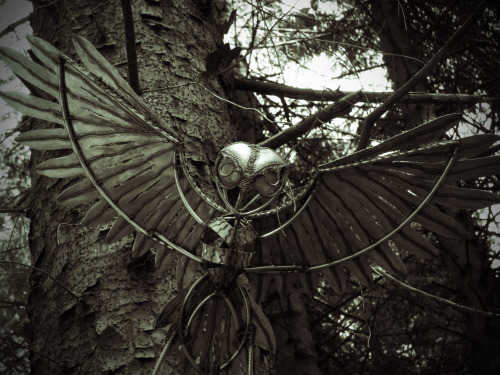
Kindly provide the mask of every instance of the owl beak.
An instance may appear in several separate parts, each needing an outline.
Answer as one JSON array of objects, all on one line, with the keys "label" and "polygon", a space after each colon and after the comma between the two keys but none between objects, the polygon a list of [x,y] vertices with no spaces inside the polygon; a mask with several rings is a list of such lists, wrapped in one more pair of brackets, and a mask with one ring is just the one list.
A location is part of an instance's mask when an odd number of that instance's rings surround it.
[{"label": "owl beak", "polygon": [[251,203],[258,197],[254,197],[249,203],[248,200],[248,190],[235,188],[238,189],[236,201],[228,197],[228,190],[224,188],[219,188],[218,185],[220,196],[225,204],[229,211],[236,215],[240,215],[244,214],[245,209],[248,208]]},{"label": "owl beak", "polygon": [[[242,204],[243,202],[245,203],[243,207],[243,208],[240,209],[240,207],[237,208],[238,210],[243,212],[247,211],[252,204],[260,198],[263,196],[259,195],[261,194],[255,193],[255,195],[251,196],[251,191],[249,192],[240,194],[243,196],[248,199],[242,199]],[[242,205],[241,203],[240,206]]]},{"label": "owl beak", "polygon": [[235,207],[238,212],[242,214],[258,199],[262,196],[256,192],[254,196],[253,194],[251,193],[255,191],[251,189],[240,189],[237,200],[235,204]]},{"label": "owl beak", "polygon": [[234,214],[243,217],[252,214],[261,210],[268,206],[276,197],[265,197],[263,196],[253,189],[241,189],[240,187],[235,203],[233,204],[229,203],[227,196],[227,191],[224,191],[226,194],[221,195],[226,205],[230,210]]},{"label": "owl beak", "polygon": [[244,194],[245,196],[245,191],[244,191],[241,189],[240,189],[237,200],[235,204],[235,208],[239,213],[242,204],[243,198]]},{"label": "owl beak", "polygon": [[[264,197],[253,189],[247,190],[240,190],[235,206],[236,211],[243,216],[254,213],[266,207],[273,199]],[[260,199],[265,198],[265,200],[263,203]]]}]

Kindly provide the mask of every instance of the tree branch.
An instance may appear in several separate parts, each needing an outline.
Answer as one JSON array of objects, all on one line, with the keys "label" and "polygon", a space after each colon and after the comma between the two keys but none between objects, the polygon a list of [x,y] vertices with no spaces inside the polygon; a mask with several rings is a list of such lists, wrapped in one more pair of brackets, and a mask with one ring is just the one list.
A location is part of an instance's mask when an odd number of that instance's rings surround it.
[{"label": "tree branch", "polygon": [[13,208],[0,208],[0,213],[15,214],[21,214],[26,212],[26,210],[25,209],[12,207]]},{"label": "tree branch", "polygon": [[362,95],[360,91],[348,94],[337,102],[330,105],[324,109],[296,124],[267,139],[259,144],[259,146],[273,148],[277,148],[286,143],[292,140],[294,140],[310,131],[314,127],[350,112],[354,103],[358,102],[361,95]]},{"label": "tree branch", "polygon": [[125,36],[126,42],[127,62],[128,68],[128,78],[130,85],[136,93],[140,94],[140,89],[138,69],[136,49],[134,25],[131,2],[130,0],[121,0],[121,4],[122,8]]},{"label": "tree branch", "polygon": [[357,148],[358,151],[367,147],[371,132],[376,120],[382,116],[389,108],[407,94],[420,80],[424,79],[433,68],[443,59],[444,59],[452,47],[467,30],[481,13],[482,10],[486,4],[488,0],[483,0],[463,24],[455,32],[434,56],[428,61],[426,65],[401,87],[386,99],[381,105],[368,115],[362,125],[360,141]]},{"label": "tree branch", "polygon": [[0,32],[0,38],[6,35],[11,32],[15,31],[15,28],[20,25],[26,22],[28,22],[31,16],[31,12],[30,14],[14,22],[9,25],[4,29],[1,31]]},{"label": "tree branch", "polygon": [[[300,88],[272,82],[235,78],[234,83],[234,88],[240,90],[253,92],[266,95],[271,95],[311,101],[336,101],[347,95],[353,93],[352,91],[326,90],[317,90],[304,88]],[[458,104],[472,104],[485,102],[500,103],[500,98],[494,98],[481,95],[447,94],[437,94],[418,92],[409,92],[397,101],[401,103],[409,104],[418,103],[445,104],[447,103]],[[375,103],[381,103],[389,98],[392,92],[361,92],[358,102]]]},{"label": "tree branch", "polygon": [[16,301],[0,300],[0,308],[9,308],[18,307],[22,307],[26,308],[27,304],[26,302]]}]

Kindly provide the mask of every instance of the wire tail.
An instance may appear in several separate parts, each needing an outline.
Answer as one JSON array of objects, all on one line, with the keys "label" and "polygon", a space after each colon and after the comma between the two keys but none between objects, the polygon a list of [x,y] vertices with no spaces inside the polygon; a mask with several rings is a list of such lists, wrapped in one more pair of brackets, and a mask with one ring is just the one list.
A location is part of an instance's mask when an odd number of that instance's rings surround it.
[{"label": "wire tail", "polygon": [[253,374],[255,367],[264,365],[263,355],[273,355],[275,350],[275,342],[270,324],[258,305],[253,299],[244,283],[237,278],[227,288],[218,288],[207,274],[186,288],[170,302],[166,306],[158,318],[156,326],[158,328],[171,324],[166,345],[157,362],[155,369],[160,367],[161,363],[172,348],[181,348],[179,353],[181,369],[191,368],[202,374],[220,373],[224,371]]}]

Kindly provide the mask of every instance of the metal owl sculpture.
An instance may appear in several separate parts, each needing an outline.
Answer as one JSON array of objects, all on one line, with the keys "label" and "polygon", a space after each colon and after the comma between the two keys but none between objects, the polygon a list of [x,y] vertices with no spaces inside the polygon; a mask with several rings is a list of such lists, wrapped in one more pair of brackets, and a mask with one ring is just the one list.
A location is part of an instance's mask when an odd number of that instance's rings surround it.
[{"label": "metal owl sculpture", "polygon": [[94,225],[116,218],[108,235],[110,242],[135,232],[133,255],[138,257],[155,247],[157,266],[165,266],[175,255],[182,254],[177,266],[179,278],[186,277],[185,269],[201,266],[203,275],[180,292],[163,310],[157,320],[157,327],[170,326],[164,352],[181,347],[181,360],[188,371],[208,374],[223,372],[252,374],[256,366],[275,352],[275,341],[271,326],[254,297],[260,287],[265,289],[271,277],[282,288],[286,274],[296,274],[304,289],[314,291],[320,274],[338,294],[344,291],[348,270],[366,285],[372,281],[371,265],[377,265],[392,273],[403,274],[404,266],[396,253],[399,248],[423,257],[435,255],[438,249],[417,229],[422,226],[443,236],[458,237],[463,229],[438,206],[466,209],[478,209],[500,201],[496,194],[456,187],[456,180],[476,178],[499,170],[500,157],[474,157],[486,152],[499,138],[493,135],[477,135],[457,140],[439,141],[443,134],[461,120],[457,114],[442,117],[387,140],[375,146],[316,167],[314,171],[304,175],[301,183],[289,181],[287,162],[275,150],[241,142],[232,143],[221,149],[211,171],[216,197],[202,190],[188,171],[182,144],[171,127],[155,114],[87,40],[78,36],[73,41],[83,67],[43,40],[29,36],[32,51],[43,66],[12,50],[2,48],[1,57],[17,75],[52,97],[56,101],[19,93],[1,93],[6,102],[23,113],[59,125],[53,128],[34,130],[21,134],[18,140],[34,149],[47,150],[71,150],[71,154],[43,162],[36,168],[40,174],[56,178],[85,176],[58,196],[60,203],[70,206],[97,200],[84,217],[83,225]]}]

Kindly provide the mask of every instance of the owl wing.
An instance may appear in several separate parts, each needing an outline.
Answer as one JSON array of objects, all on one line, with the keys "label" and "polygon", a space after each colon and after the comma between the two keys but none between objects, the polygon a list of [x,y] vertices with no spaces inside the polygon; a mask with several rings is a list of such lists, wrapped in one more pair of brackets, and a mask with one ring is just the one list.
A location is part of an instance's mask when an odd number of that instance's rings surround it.
[{"label": "owl wing", "polygon": [[454,141],[438,141],[444,133],[459,122],[461,115],[454,114],[441,117],[372,147],[320,166],[308,186],[294,204],[269,213],[265,227],[282,227],[275,233],[264,237],[259,255],[254,264],[288,265],[273,267],[255,267],[248,270],[254,272],[306,271],[298,275],[302,284],[310,290],[315,290],[317,271],[322,273],[336,292],[341,293],[346,285],[347,269],[365,284],[371,284],[372,272],[370,265],[377,265],[397,274],[405,273],[405,267],[397,254],[403,249],[414,255],[426,258],[436,255],[437,250],[427,235],[428,231],[444,236],[453,238],[465,236],[464,229],[442,209],[447,207],[458,209],[478,209],[500,202],[500,197],[492,193],[457,186],[457,181],[500,173],[500,156],[480,157],[500,137],[493,135],[477,135]]},{"label": "owl wing", "polygon": [[188,257],[179,261],[178,271],[181,277],[190,266],[188,259],[201,261],[198,256],[203,224],[210,220],[219,209],[224,210],[197,189],[187,174],[178,174],[177,165],[182,154],[182,149],[173,129],[163,122],[130,87],[120,75],[86,39],[79,37],[74,38],[75,48],[85,68],[81,68],[68,57],[47,42],[35,37],[28,37],[33,52],[43,65],[38,64],[18,53],[3,47],[0,56],[20,78],[46,93],[50,99],[19,93],[2,93],[1,95],[9,105],[23,113],[56,124],[54,128],[33,130],[20,135],[18,140],[36,150],[71,150],[60,153],[66,155],[47,160],[36,167],[41,175],[56,178],[80,178],[60,194],[58,200],[70,207],[95,201],[83,220],[84,225],[98,225],[117,217],[107,235],[108,241],[114,241],[137,231],[133,247],[133,256],[138,257],[156,246],[157,265],[161,268],[168,264],[174,248]]}]

